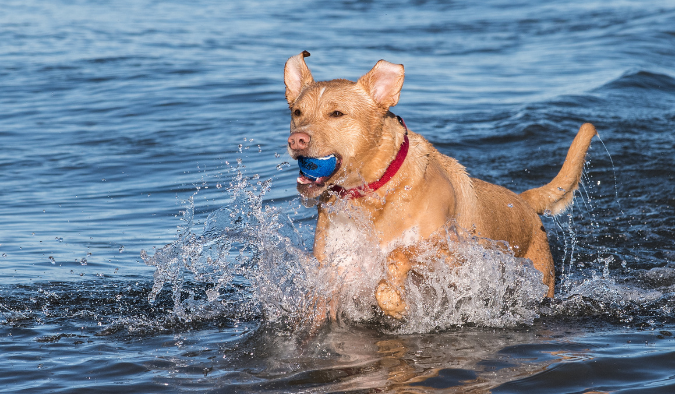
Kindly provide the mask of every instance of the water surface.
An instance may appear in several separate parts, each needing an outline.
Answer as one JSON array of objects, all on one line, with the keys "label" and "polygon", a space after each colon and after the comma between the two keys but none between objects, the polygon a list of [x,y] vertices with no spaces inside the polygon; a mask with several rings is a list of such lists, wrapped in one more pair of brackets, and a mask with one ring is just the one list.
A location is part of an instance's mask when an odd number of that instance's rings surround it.
[{"label": "water surface", "polygon": [[[7,392],[319,392],[570,392],[664,393],[674,391],[675,223],[675,3],[668,1],[487,2],[251,1],[245,3],[149,1],[8,1],[0,14],[0,284],[0,387]],[[527,271],[514,273],[517,297],[480,307],[477,296],[454,313],[432,304],[429,315],[399,327],[353,305],[350,317],[308,336],[296,330],[299,313],[306,310],[301,290],[316,284],[299,263],[311,249],[315,210],[303,207],[294,191],[297,168],[285,152],[289,119],[283,84],[283,62],[305,49],[313,54],[307,61],[317,80],[360,77],[380,59],[406,65],[406,80],[396,112],[410,127],[466,166],[471,175],[519,192],[548,182],[558,172],[573,136],[583,122],[594,122],[602,138],[592,144],[582,185],[572,209],[566,215],[544,219],[557,263],[556,300],[542,303],[528,295]],[[238,232],[224,233],[232,214],[245,219]],[[482,276],[466,272],[466,283],[478,282]],[[498,285],[477,289],[502,295]],[[353,251],[364,254],[368,245],[352,244]],[[479,266],[490,269],[501,256]],[[185,256],[192,258],[190,267],[179,264]],[[228,246],[228,258],[217,257]]]}]

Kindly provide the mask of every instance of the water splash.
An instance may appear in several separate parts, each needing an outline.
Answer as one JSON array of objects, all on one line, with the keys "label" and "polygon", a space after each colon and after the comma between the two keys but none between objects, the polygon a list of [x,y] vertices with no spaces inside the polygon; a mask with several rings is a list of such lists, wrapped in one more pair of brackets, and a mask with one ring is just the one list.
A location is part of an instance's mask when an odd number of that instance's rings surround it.
[{"label": "water splash", "polygon": [[[342,199],[325,208],[334,213],[324,261],[320,264],[306,247],[302,236],[286,212],[263,201],[272,186],[271,180],[261,180],[258,175],[247,177],[242,172],[245,167],[239,160],[229,186],[216,191],[228,195],[228,204],[208,214],[200,231],[196,230],[194,197],[187,200],[177,240],[159,250],[151,257],[144,250],[141,255],[146,264],[156,267],[153,286],[148,298],[152,303],[169,285],[174,317],[185,322],[223,317],[271,324],[290,332],[316,328],[329,319],[341,324],[372,324],[380,330],[402,333],[421,333],[468,325],[495,327],[509,327],[532,324],[539,316],[592,316],[602,313],[623,322],[632,321],[630,316],[659,308],[672,308],[660,290],[645,291],[634,283],[623,283],[612,276],[612,268],[620,261],[606,250],[579,242],[580,231],[591,233],[601,227],[595,215],[594,184],[586,170],[574,203],[566,214],[553,219],[564,246],[564,259],[555,302],[541,304],[546,288],[539,273],[528,260],[516,258],[503,245],[472,237],[450,223],[446,226],[447,236],[439,247],[453,252],[464,264],[451,266],[440,260],[432,246],[418,257],[419,262],[407,280],[403,297],[408,307],[401,321],[384,316],[377,305],[374,290],[385,275],[386,251],[381,250],[371,222],[355,208]],[[589,249],[595,255],[589,259]]]},{"label": "water splash", "polygon": [[532,324],[537,317],[540,303],[548,288],[542,283],[543,275],[534,268],[530,260],[515,257],[503,244],[473,237],[454,227],[450,227],[448,232],[456,234],[447,238],[447,246],[462,263],[454,268],[435,258],[435,251],[430,253],[417,273],[425,279],[420,283],[414,284],[414,276],[408,279],[410,293],[408,297],[410,306],[408,323],[401,328],[401,332],[427,332],[455,326],[474,325],[493,327],[510,327]]},{"label": "water splash", "polygon": [[[383,315],[377,306],[373,291],[384,275],[386,255],[377,245],[371,223],[342,200],[330,208],[339,213],[326,258],[321,266],[306,248],[294,222],[278,208],[262,203],[271,186],[271,180],[259,181],[257,176],[245,177],[239,167],[227,191],[230,203],[207,216],[200,235],[194,232],[194,198],[188,199],[177,240],[149,255],[143,250],[141,256],[145,263],[156,267],[153,288],[148,297],[152,303],[166,286],[170,284],[175,316],[183,320],[206,319],[224,314],[255,318],[260,315],[263,321],[291,330],[315,328],[329,318],[345,324],[374,324],[398,332],[424,332],[469,324],[496,327],[531,324],[537,316],[537,307],[546,290],[540,274],[528,260],[516,258],[499,245],[490,246],[463,233],[461,242],[457,241],[458,230],[450,223],[445,247],[457,254],[466,263],[454,269],[437,258],[433,249],[419,259],[420,263],[408,280],[404,297],[408,305],[405,319],[396,321]],[[206,285],[205,295],[198,295],[194,281]]]},{"label": "water splash", "polygon": [[[171,284],[175,315],[188,321],[196,317],[205,318],[224,313],[251,315],[262,313],[269,322],[281,319],[293,319],[304,306],[305,273],[306,267],[301,264],[312,264],[308,253],[298,246],[300,236],[290,221],[278,208],[263,205],[263,198],[270,189],[271,180],[253,182],[258,176],[248,179],[239,171],[227,190],[231,197],[230,204],[211,213],[206,219],[200,236],[194,233],[194,203],[192,197],[188,199],[186,209],[182,212],[184,225],[180,226],[178,240],[160,249],[151,257],[143,250],[140,254],[145,263],[156,267],[153,288],[148,298],[153,303],[166,284]],[[194,281],[207,284],[206,299],[197,297],[189,281]],[[237,297],[228,296],[240,290],[244,292]]]}]

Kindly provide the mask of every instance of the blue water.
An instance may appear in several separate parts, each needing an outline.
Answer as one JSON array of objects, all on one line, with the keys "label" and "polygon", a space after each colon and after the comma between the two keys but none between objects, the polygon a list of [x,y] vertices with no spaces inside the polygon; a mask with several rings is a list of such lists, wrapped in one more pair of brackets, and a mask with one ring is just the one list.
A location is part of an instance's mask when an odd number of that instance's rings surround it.
[{"label": "blue water", "polygon": [[[231,2],[4,0],[0,16],[0,392],[353,392],[398,391],[580,393],[584,392],[663,393],[675,391],[675,110],[675,1],[454,2],[438,1],[261,1]],[[575,132],[583,122],[594,122],[601,136],[591,146],[582,187],[570,212],[557,218],[544,218],[556,261],[556,299],[551,302],[515,299],[483,309],[474,303],[434,321],[410,321],[402,329],[378,318],[353,316],[306,336],[292,323],[303,306],[298,290],[313,283],[298,266],[298,258],[310,252],[316,209],[303,207],[294,188],[298,169],[285,152],[289,115],[284,95],[283,68],[286,59],[304,50],[313,53],[307,60],[316,80],[360,77],[380,59],[405,64],[406,78],[399,104],[393,109],[410,127],[466,166],[471,175],[519,192],[548,182],[557,172]],[[231,213],[245,219],[238,233],[224,233],[222,221]],[[205,259],[225,246],[232,247],[228,258]]]}]

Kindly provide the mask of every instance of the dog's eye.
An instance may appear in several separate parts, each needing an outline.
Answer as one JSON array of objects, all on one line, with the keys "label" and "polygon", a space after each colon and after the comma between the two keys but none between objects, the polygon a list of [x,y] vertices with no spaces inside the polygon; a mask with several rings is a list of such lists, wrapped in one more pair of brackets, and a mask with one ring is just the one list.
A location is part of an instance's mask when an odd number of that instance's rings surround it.
[{"label": "dog's eye", "polygon": [[299,109],[295,109],[293,112],[294,115],[296,116],[300,116],[302,113]]},{"label": "dog's eye", "polygon": [[330,116],[335,118],[340,117],[342,117],[344,114],[342,112],[338,111],[334,111],[332,112],[331,112]]}]

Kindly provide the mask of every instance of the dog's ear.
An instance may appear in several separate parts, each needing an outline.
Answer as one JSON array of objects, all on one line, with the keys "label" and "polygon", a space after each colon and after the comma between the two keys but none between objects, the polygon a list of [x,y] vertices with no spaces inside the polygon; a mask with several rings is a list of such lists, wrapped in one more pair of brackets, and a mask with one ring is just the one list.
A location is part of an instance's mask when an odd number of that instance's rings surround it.
[{"label": "dog's ear", "polygon": [[403,65],[391,63],[381,59],[370,71],[359,79],[358,82],[370,95],[379,106],[386,109],[396,105],[399,99],[404,79],[404,69]]},{"label": "dog's ear", "polygon": [[288,59],[285,65],[284,76],[284,80],[286,87],[286,98],[290,106],[297,99],[304,87],[314,82],[312,75],[304,60],[305,56],[309,58],[310,54],[307,50]]}]

